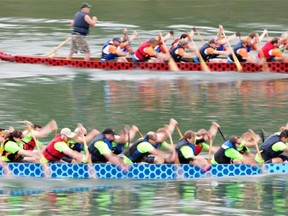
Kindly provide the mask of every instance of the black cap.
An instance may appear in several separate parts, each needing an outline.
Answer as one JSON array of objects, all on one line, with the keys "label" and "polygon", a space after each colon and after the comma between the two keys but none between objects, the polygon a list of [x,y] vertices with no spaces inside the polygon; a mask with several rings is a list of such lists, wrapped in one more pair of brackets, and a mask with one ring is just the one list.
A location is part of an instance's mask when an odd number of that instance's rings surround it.
[{"label": "black cap", "polygon": [[103,134],[109,134],[116,135],[117,134],[114,129],[110,128],[106,128],[102,133]]}]

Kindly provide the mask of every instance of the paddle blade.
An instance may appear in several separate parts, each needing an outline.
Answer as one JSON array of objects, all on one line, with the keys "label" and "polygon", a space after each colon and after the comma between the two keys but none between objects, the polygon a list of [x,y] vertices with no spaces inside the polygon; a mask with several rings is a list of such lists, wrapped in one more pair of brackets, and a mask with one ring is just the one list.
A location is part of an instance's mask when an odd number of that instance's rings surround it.
[{"label": "paddle blade", "polygon": [[171,71],[180,71],[178,67],[176,62],[174,61],[172,57],[171,56],[168,62],[169,68]]},{"label": "paddle blade", "polygon": [[234,53],[233,51],[232,53],[233,59],[236,66],[238,72],[242,72],[243,70],[242,65],[240,63],[238,59]]},{"label": "paddle blade", "polygon": [[208,66],[205,61],[204,61],[202,57],[198,60],[200,60],[200,65],[202,70],[206,72],[211,72],[210,68]]}]

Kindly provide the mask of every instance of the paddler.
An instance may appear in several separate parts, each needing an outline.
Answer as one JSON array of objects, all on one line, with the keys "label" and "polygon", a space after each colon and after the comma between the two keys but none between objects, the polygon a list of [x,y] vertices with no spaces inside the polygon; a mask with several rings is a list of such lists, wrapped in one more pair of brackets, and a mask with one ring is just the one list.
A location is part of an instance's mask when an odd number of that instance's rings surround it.
[{"label": "paddler", "polygon": [[63,128],[60,133],[53,138],[43,151],[42,153],[42,157],[40,161],[42,163],[50,163],[61,162],[61,159],[66,155],[72,158],[78,163],[87,163],[87,158],[82,154],[76,151],[72,150],[69,146],[69,141],[76,138],[74,137],[78,136],[68,128]]},{"label": "paddler", "polygon": [[211,161],[211,164],[251,164],[255,163],[254,160],[253,160],[245,155],[240,151],[245,151],[248,149],[246,148],[241,148],[245,146],[244,145],[243,139],[240,137],[235,136],[231,136],[228,140],[224,142],[220,148],[214,155]]},{"label": "paddler", "polygon": [[48,124],[43,127],[37,124],[34,124],[28,121],[25,121],[26,127],[26,128],[23,132],[24,138],[22,139],[23,145],[23,149],[32,151],[35,149],[36,143],[36,141],[39,148],[43,147],[43,143],[38,140],[38,139],[46,136],[52,132],[57,130],[58,128],[57,124],[55,120],[51,120]]},{"label": "paddler", "polygon": [[288,161],[288,157],[282,153],[287,152],[288,152],[288,129],[284,129],[279,133],[281,134],[277,133],[271,135],[260,145],[259,150],[260,148],[261,157],[257,154],[255,158],[255,160],[259,163],[287,163]]},{"label": "paddler", "polygon": [[159,46],[163,45],[157,39],[153,38],[152,38],[148,41],[146,41],[141,44],[135,52],[133,56],[133,61],[136,62],[142,62],[159,63],[163,63],[165,59],[166,60],[169,58],[165,55],[167,54],[160,53],[156,51],[155,50],[156,46],[161,45]]},{"label": "paddler", "polygon": [[23,147],[22,140],[24,137],[22,131],[18,130],[13,130],[15,131],[9,132],[6,134],[2,144],[1,145],[1,149],[2,155],[1,159],[5,162],[35,162],[39,161],[39,156],[34,152],[28,150],[24,150]]},{"label": "paddler", "polygon": [[210,166],[208,162],[204,157],[198,156],[199,152],[196,152],[196,146],[195,146],[197,134],[193,131],[189,130],[184,133],[183,137],[178,143],[175,148],[178,155],[179,162],[182,164],[191,164],[196,166],[202,169],[204,172],[208,170]]}]

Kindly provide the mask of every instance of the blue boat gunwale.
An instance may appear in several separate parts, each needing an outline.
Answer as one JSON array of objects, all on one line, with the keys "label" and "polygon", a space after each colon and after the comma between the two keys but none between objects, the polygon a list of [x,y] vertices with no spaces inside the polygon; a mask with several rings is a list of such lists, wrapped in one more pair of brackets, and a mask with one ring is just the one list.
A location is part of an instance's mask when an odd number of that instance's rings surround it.
[{"label": "blue boat gunwale", "polygon": [[130,165],[129,170],[124,170],[119,166],[111,164],[68,164],[64,163],[44,164],[48,167],[49,175],[44,170],[44,165],[39,163],[9,163],[4,165],[0,166],[0,176],[12,175],[13,176],[34,177],[41,178],[45,177],[54,178],[89,178],[112,179],[191,179],[204,178],[208,176],[217,178],[221,177],[250,176],[265,174],[288,173],[288,164],[265,164],[261,166],[256,164],[255,165],[235,164],[225,164],[211,165],[211,169],[207,172],[203,172],[200,168],[193,165],[185,164],[134,164]]}]

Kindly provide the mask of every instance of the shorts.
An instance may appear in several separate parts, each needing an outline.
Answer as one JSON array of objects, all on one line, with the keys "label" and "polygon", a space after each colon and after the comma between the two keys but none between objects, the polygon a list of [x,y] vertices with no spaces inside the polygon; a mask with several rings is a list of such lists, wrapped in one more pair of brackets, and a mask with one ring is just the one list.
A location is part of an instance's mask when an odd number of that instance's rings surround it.
[{"label": "shorts", "polygon": [[77,54],[78,52],[78,51],[83,54],[91,53],[90,52],[90,50],[88,44],[86,40],[86,36],[80,35],[72,35],[72,43],[71,52]]}]

